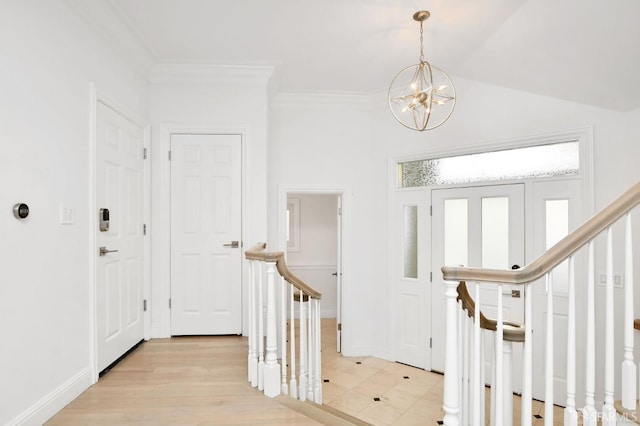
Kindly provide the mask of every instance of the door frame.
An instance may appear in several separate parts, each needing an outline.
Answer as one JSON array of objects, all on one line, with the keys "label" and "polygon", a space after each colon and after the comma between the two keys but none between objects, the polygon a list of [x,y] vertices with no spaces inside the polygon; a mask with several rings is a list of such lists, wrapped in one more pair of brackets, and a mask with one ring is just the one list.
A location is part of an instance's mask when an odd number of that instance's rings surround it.
[{"label": "door frame", "polygon": [[[459,186],[490,185],[524,182],[526,180],[514,180],[479,182],[472,182],[465,184],[427,186],[418,188],[402,188],[398,186],[398,163],[428,159],[433,159],[486,152],[528,147],[573,141],[579,142],[579,175],[566,177],[580,178],[582,195],[581,206],[585,218],[592,216],[595,210],[594,189],[593,136],[593,126],[588,126],[534,135],[477,143],[469,143],[449,148],[441,148],[429,151],[425,150],[411,154],[389,157],[387,165],[388,198],[387,215],[392,218],[396,193],[422,189],[427,189],[429,206],[431,203],[431,190],[449,188]],[[392,224],[389,220],[387,241],[388,263],[387,271],[388,279],[388,300],[387,311],[389,325],[394,323],[396,300],[393,284],[393,274],[394,254],[392,248]],[[533,252],[533,245],[530,237],[533,227],[525,222],[525,263],[531,261],[526,257]],[[388,353],[390,357],[395,357],[395,351],[397,347],[397,336],[391,326],[388,330]],[[531,205],[532,197],[525,188],[525,204]],[[423,254],[431,259],[432,253],[429,246]],[[543,177],[538,180],[553,180],[555,177]],[[529,183],[536,179],[527,179]],[[525,215],[529,214],[525,208]],[[428,273],[435,273],[429,269]]]},{"label": "door frame", "polygon": [[[252,190],[249,185],[251,173],[249,158],[251,158],[251,148],[250,129],[245,127],[234,127],[210,124],[192,124],[164,123],[159,125],[158,163],[154,163],[159,169],[159,183],[154,186],[157,190],[157,205],[154,201],[154,227],[161,229],[153,232],[154,240],[154,265],[158,265],[153,272],[153,298],[151,302],[151,311],[155,320],[151,330],[151,337],[166,338],[171,337],[171,315],[169,304],[171,289],[170,269],[171,253],[170,228],[171,165],[169,159],[170,143],[172,134],[233,135],[241,135],[241,203],[242,207],[241,218],[241,228],[242,242],[246,248],[255,243],[250,224],[254,223],[254,218],[259,215],[252,212],[249,194]],[[243,335],[247,335],[247,300],[248,276],[246,272],[248,264],[244,256],[241,256],[241,305],[242,331]]]},{"label": "door frame", "polygon": [[336,187],[293,185],[278,185],[277,223],[277,245],[276,250],[286,252],[287,248],[286,236],[287,232],[286,222],[287,202],[289,194],[322,195],[335,195],[340,197],[342,212],[338,230],[340,237],[340,252],[341,256],[340,263],[342,271],[341,288],[337,298],[341,305],[336,307],[340,315],[342,327],[341,332],[341,349],[343,354],[352,352],[351,343],[353,339],[346,324],[351,324],[349,305],[352,300],[349,293],[350,285],[350,254],[349,250],[350,242],[350,232],[351,189],[347,187]]},{"label": "door frame", "polygon": [[[89,169],[90,183],[89,188],[88,225],[89,229],[88,260],[90,277],[89,306],[90,344],[89,353],[92,382],[97,383],[99,376],[98,366],[97,293],[98,278],[97,273],[97,239],[98,227],[97,182],[97,123],[98,103],[104,104],[135,124],[143,130],[143,146],[147,151],[147,158],[144,162],[143,179],[143,215],[144,223],[148,225],[150,221],[150,161],[149,163],[150,126],[146,121],[105,94],[97,89],[93,81],[90,85],[89,144]],[[143,241],[144,252],[143,269],[143,299],[149,301],[151,293],[151,267],[149,230]],[[151,337],[151,311],[148,309],[143,312],[144,332],[144,339],[148,341]]]}]

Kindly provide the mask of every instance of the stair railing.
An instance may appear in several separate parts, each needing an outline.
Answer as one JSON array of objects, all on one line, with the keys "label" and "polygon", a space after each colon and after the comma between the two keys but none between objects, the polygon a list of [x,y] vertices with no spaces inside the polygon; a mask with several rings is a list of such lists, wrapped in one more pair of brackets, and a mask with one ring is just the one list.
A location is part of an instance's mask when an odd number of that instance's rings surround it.
[{"label": "stair railing", "polygon": [[[504,319],[501,297],[504,285],[523,285],[525,301],[522,376],[521,425],[530,425],[532,421],[532,322],[534,313],[532,307],[532,284],[541,277],[546,277],[546,318],[544,392],[545,405],[544,418],[545,426],[553,425],[554,336],[553,321],[553,290],[552,271],[562,263],[568,260],[568,299],[566,363],[566,401],[563,420],[565,425],[574,426],[578,425],[578,410],[585,426],[596,426],[600,420],[604,426],[616,424],[618,417],[614,404],[614,354],[613,225],[625,216],[624,249],[624,314],[622,351],[624,355],[621,368],[622,410],[636,410],[637,388],[637,370],[633,355],[634,345],[633,270],[631,212],[640,202],[640,183],[637,183],[609,205],[524,268],[517,270],[500,270],[443,266],[442,270],[446,288],[446,350],[443,400],[444,424],[450,426],[485,425],[483,362],[484,351],[481,345],[482,325],[479,309],[473,310],[473,322],[465,321],[463,311],[458,305],[458,286],[463,282],[470,284],[474,294],[475,304],[480,305],[480,284],[495,286],[498,303],[495,333],[494,377],[492,388],[492,412],[491,425],[501,426],[512,424],[512,413],[503,409],[512,399],[512,389],[505,385],[503,373],[506,367],[502,349],[510,326]],[[597,371],[604,372],[604,401],[599,411],[595,405],[596,348],[595,315],[595,268],[594,239],[601,234],[606,234],[606,285],[603,321],[605,325],[604,340],[598,344],[604,347],[605,357]],[[576,406],[576,350],[585,355],[585,405],[579,410]],[[586,346],[576,349],[576,294],[578,290],[582,296],[586,293],[586,316],[583,320]],[[587,251],[586,283],[575,283],[575,255],[581,248]]]},{"label": "stair railing", "polygon": [[260,243],[245,252],[246,259],[250,261],[250,269],[248,299],[248,320],[249,324],[248,341],[248,381],[269,397],[287,394],[294,398],[322,404],[320,302],[322,295],[293,274],[287,267],[283,252],[266,252],[266,243]]}]

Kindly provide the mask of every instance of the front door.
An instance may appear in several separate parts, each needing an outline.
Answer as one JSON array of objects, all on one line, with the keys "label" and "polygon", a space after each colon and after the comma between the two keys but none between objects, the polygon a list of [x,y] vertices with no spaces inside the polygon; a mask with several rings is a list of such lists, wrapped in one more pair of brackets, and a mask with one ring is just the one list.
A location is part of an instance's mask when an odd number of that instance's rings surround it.
[{"label": "front door", "polygon": [[241,215],[241,135],[204,135],[172,134],[171,142],[171,335],[213,335],[241,333]]},{"label": "front door", "polygon": [[[431,313],[432,317],[432,335],[433,341],[432,370],[444,371],[445,355],[445,337],[442,322],[446,316],[444,308],[444,294],[445,288],[440,269],[443,265],[456,266],[460,265],[496,269],[511,269],[524,264],[524,184],[513,184],[447,189],[437,189],[432,191],[433,216],[432,221],[432,266],[433,276]],[[504,286],[503,295],[504,319],[523,324],[524,308],[523,297],[517,293],[521,288]],[[481,311],[489,317],[496,318],[497,299],[496,286],[481,285]],[[517,353],[522,348],[514,347],[514,371],[518,371],[519,357]],[[520,387],[519,375],[514,375],[514,390]],[[490,351],[491,343],[488,338],[485,344]],[[490,362],[490,353],[484,358]],[[485,371],[491,371],[489,362]]]},{"label": "front door", "polygon": [[[429,278],[429,266],[428,245],[430,229],[428,225],[429,217],[429,191],[425,188],[411,189],[398,191],[394,194],[391,239],[393,258],[392,268],[393,292],[396,313],[393,317],[392,331],[395,338],[395,361],[425,369],[431,369],[431,351],[429,343],[431,335],[431,317],[428,308],[431,304],[431,296]],[[438,320],[438,325],[443,322]]]},{"label": "front door", "polygon": [[102,227],[96,231],[96,259],[97,282],[96,291],[97,325],[97,359],[98,371],[102,371],[144,338],[143,295],[144,236],[143,231],[144,196],[143,129],[101,102],[98,101],[96,127],[96,206],[100,211],[93,212],[102,220]]}]

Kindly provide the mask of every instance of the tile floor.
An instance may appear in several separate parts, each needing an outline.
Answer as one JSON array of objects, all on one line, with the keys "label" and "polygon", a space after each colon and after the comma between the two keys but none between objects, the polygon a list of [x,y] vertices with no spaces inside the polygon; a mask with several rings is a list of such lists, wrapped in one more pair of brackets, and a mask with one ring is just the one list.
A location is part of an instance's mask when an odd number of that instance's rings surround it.
[{"label": "tile floor", "polygon": [[[443,419],[442,401],[444,376],[401,364],[370,357],[344,357],[336,352],[336,343],[335,320],[322,319],[322,375],[324,379],[323,388],[323,403],[374,425],[436,425]],[[543,424],[544,404],[534,400],[532,425],[538,426]],[[520,397],[514,396],[513,425],[520,425]],[[554,407],[554,424],[558,425],[563,423],[562,407]],[[487,389],[487,411],[489,408],[488,401],[489,389]]]}]

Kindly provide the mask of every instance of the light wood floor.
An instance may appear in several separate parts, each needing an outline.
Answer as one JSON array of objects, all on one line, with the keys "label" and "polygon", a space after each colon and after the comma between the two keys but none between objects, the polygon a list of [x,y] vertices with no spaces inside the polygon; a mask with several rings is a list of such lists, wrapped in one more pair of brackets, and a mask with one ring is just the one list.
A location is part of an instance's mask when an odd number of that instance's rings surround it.
[{"label": "light wood floor", "polygon": [[[46,424],[54,425],[317,425],[318,423],[264,396],[247,384],[247,343],[246,338],[231,336],[227,337],[183,337],[168,339],[156,339],[146,342]],[[370,357],[346,358],[335,352],[335,320],[323,320],[322,342],[323,396],[325,404],[375,425],[436,425],[442,418],[442,394],[443,376],[415,368]],[[534,415],[541,410],[542,405],[534,407]]]},{"label": "light wood floor", "polygon": [[167,339],[156,339],[146,342],[115,367],[107,374],[49,421],[48,425],[283,425],[316,425],[320,424],[278,403],[250,387],[247,381],[247,343],[245,338],[232,336],[228,337],[183,337]]}]

